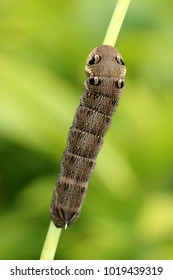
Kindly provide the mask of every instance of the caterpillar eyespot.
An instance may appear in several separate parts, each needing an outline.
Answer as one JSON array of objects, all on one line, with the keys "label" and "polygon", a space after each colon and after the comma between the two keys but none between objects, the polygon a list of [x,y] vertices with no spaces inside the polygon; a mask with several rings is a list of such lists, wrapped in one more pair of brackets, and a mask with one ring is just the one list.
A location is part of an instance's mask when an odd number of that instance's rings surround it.
[{"label": "caterpillar eyespot", "polygon": [[124,86],[124,81],[122,79],[118,79],[120,80],[117,80],[115,84],[117,88],[122,89]]},{"label": "caterpillar eyespot", "polygon": [[88,65],[90,65],[95,64],[99,62],[101,58],[100,56],[96,54],[97,55],[95,55],[88,61]]},{"label": "caterpillar eyespot", "polygon": [[100,81],[98,77],[92,77],[88,79],[90,80],[89,81],[90,85],[94,85],[97,86],[98,85]]},{"label": "caterpillar eyespot", "polygon": [[110,126],[112,117],[118,105],[119,100],[121,96],[124,85],[124,79],[126,71],[125,65],[120,55],[116,49],[110,46],[102,45],[94,49],[88,57],[85,68],[85,72],[88,78],[86,80],[84,84],[85,90],[80,100],[80,104],[75,114],[72,126],[69,131],[67,145],[67,147],[63,155],[61,163],[60,172],[53,195],[50,211],[52,222],[58,227],[66,227],[76,220],[79,216],[84,199],[87,192],[88,185],[88,181],[93,171],[98,153],[103,143],[105,133],[106,133]]},{"label": "caterpillar eyespot", "polygon": [[118,64],[125,65],[125,64],[122,58],[118,55],[116,57],[116,62],[117,60]]}]

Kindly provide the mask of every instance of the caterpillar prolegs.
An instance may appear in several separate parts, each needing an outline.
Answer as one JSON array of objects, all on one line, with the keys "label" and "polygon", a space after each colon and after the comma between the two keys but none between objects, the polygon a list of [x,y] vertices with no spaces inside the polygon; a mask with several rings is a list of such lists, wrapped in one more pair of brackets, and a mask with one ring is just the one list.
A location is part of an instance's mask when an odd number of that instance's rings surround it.
[{"label": "caterpillar prolegs", "polygon": [[113,47],[106,45],[101,45],[103,46],[96,47],[90,54],[87,59],[85,70],[87,78],[84,84],[85,88],[84,92],[80,100],[80,104],[75,114],[72,126],[69,131],[66,150],[65,150],[62,158],[60,172],[54,192],[50,211],[52,220],[57,227],[66,227],[77,219],[80,213],[84,198],[86,194],[88,186],[88,181],[93,171],[96,161],[97,155],[102,145],[105,133],[106,133],[111,123],[112,116],[116,109],[124,86],[124,81],[126,70],[125,65],[119,52]]}]

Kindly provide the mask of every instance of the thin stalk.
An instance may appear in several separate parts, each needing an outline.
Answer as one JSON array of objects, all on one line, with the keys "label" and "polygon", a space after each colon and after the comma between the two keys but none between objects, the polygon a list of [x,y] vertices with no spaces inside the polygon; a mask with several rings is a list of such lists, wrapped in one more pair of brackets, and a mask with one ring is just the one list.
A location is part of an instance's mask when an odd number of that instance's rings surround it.
[{"label": "thin stalk", "polygon": [[[117,38],[123,22],[126,13],[130,2],[130,0],[118,0],[117,4],[114,11],[108,28],[104,39],[103,44],[113,46],[115,45]],[[40,260],[50,260],[54,259],[54,257],[58,243],[60,237],[61,231],[61,229],[55,227],[53,223],[54,222],[51,222],[49,228],[46,238],[41,255]]]},{"label": "thin stalk", "polygon": [[56,250],[60,236],[61,232],[61,228],[56,228],[51,220],[47,235],[45,241],[42,251],[41,255],[40,260],[53,260],[55,255]]},{"label": "thin stalk", "polygon": [[118,0],[117,4],[115,8],[109,25],[103,42],[103,45],[109,45],[114,47],[119,33],[125,16],[130,2],[130,0]]}]

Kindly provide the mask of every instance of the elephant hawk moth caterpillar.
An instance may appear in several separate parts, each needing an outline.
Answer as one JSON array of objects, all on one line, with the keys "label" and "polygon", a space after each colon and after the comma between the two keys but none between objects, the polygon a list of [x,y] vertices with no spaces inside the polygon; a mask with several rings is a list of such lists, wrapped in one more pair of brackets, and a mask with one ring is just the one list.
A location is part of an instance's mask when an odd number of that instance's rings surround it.
[{"label": "elephant hawk moth caterpillar", "polygon": [[76,111],[72,125],[69,131],[66,150],[64,151],[61,163],[60,172],[53,195],[50,211],[51,218],[56,227],[66,227],[77,219],[80,213],[83,202],[87,191],[89,178],[93,171],[96,161],[97,155],[103,143],[104,136],[110,126],[112,117],[116,109],[123,90],[126,70],[122,57],[116,49],[107,45],[102,45],[95,48],[90,54],[87,59],[85,71],[87,78],[84,84],[85,90],[80,100],[80,104]]}]

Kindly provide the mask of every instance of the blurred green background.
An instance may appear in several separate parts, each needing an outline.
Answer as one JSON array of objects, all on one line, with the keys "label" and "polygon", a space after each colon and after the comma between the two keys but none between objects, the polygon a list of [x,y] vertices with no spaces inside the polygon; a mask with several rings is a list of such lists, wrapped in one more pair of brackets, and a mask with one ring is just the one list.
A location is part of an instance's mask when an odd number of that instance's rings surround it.
[{"label": "blurred green background", "polygon": [[[97,0],[77,1],[39,0],[35,1],[9,0],[0,0],[0,7],[0,206],[0,259],[38,259],[40,255],[50,221],[49,209],[53,191],[59,170],[61,157],[66,145],[66,138],[82,93],[85,76],[84,69],[86,58],[94,46],[101,45],[115,5],[115,0],[103,1]],[[56,258],[61,259],[173,259],[173,104],[173,37],[172,0],[161,1],[157,0],[136,1],[132,0],[116,45],[122,55],[127,67],[127,74],[124,92],[117,111],[98,158],[95,171],[89,183],[89,190],[79,219],[66,230],[62,231]]]}]

